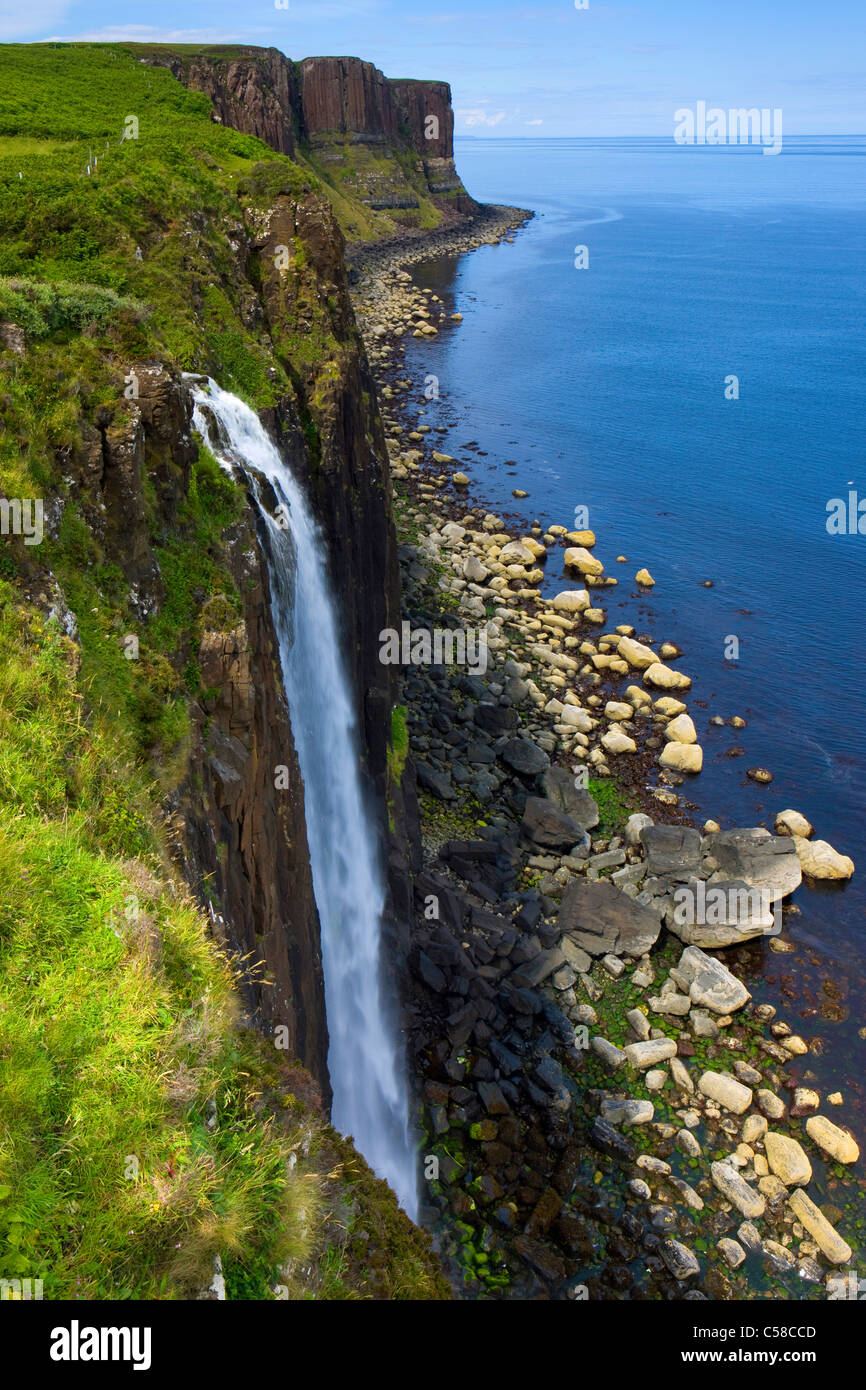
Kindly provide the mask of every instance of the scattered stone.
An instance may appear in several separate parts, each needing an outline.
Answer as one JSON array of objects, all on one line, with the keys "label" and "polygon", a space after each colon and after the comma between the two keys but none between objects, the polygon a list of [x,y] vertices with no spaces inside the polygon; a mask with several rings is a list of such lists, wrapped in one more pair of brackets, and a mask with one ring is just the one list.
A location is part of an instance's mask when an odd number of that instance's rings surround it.
[{"label": "scattered stone", "polygon": [[528,739],[516,737],[508,740],[499,753],[503,762],[517,772],[527,776],[537,775],[545,771],[550,765],[550,758],[542,749]]},{"label": "scattered stone", "polygon": [[654,1070],[646,1071],[644,1080],[648,1090],[652,1092],[659,1092],[663,1089],[667,1079],[666,1073],[662,1070]]},{"label": "scattered stone", "polygon": [[629,1011],[626,1015],[626,1019],[634,1032],[640,1041],[646,1041],[650,1035],[650,1024],[645,1014],[640,1010],[636,1008]]},{"label": "scattered stone", "polygon": [[697,774],[702,770],[703,756],[703,751],[697,743],[670,742],[665,745],[659,757],[659,765],[679,772]]},{"label": "scattered stone", "polygon": [[767,1161],[771,1170],[786,1186],[804,1185],[812,1180],[812,1166],[805,1152],[796,1140],[770,1130],[765,1136],[764,1143]]},{"label": "scattered stone", "polygon": [[619,727],[614,727],[607,730],[601,739],[601,743],[608,752],[614,755],[623,755],[637,752],[637,743]]},{"label": "scattered stone", "polygon": [[850,879],[854,875],[855,865],[851,858],[837,852],[828,842],[821,840],[813,841],[794,835],[793,842],[803,873],[810,878],[820,880]]},{"label": "scattered stone", "polygon": [[743,1126],[742,1135],[743,1142],[752,1145],[761,1140],[768,1130],[768,1120],[762,1115],[751,1115],[746,1118]]},{"label": "scattered stone", "polygon": [[784,1102],[771,1091],[765,1088],[757,1091],[756,1099],[759,1107],[768,1120],[777,1121],[782,1118],[785,1112]]},{"label": "scattered stone", "polygon": [[710,882],[739,881],[766,894],[767,900],[775,902],[793,892],[802,882],[802,872],[795,848],[795,842],[789,837],[774,837],[761,828],[723,831],[712,837],[712,857],[719,867],[711,877]]},{"label": "scattered stone", "polygon": [[677,1045],[673,1039],[663,1038],[625,1045],[624,1052],[630,1064],[637,1070],[645,1070],[676,1055]]},{"label": "scattered stone", "polygon": [[799,1118],[814,1114],[820,1106],[820,1096],[816,1091],[805,1087],[797,1087],[794,1092],[793,1100],[790,1111],[792,1117]]},{"label": "scattered stone", "polygon": [[788,835],[809,839],[813,832],[813,828],[807,819],[795,810],[782,810],[775,818],[774,827],[778,835]]},{"label": "scattered stone", "polygon": [[542,775],[541,784],[545,797],[579,825],[584,830],[590,830],[599,824],[599,815],[598,806],[589,792],[575,785],[575,778],[564,769],[558,766],[550,766]]},{"label": "scattered stone", "polygon": [[678,1280],[684,1280],[700,1274],[700,1264],[697,1258],[687,1247],[677,1240],[670,1239],[662,1242],[659,1248],[659,1254],[673,1277]]},{"label": "scattered stone", "polygon": [[732,1014],[745,1005],[751,997],[748,990],[727,968],[724,964],[695,946],[689,946],[682,953],[677,968],[689,988],[690,997],[693,1003],[710,1009],[717,1014]]},{"label": "scattered stone", "polygon": [[613,1126],[623,1126],[647,1124],[654,1119],[654,1107],[651,1102],[640,1100],[619,1100],[612,1098],[607,1098],[602,1101],[601,1108],[601,1116],[609,1124]]},{"label": "scattered stone", "polygon": [[653,587],[655,583],[654,579],[646,568],[641,568],[636,574],[635,578],[637,583],[644,587]]},{"label": "scattered stone", "polygon": [[738,1243],[732,1239],[724,1237],[717,1242],[717,1247],[725,1260],[729,1268],[735,1269],[742,1265],[746,1258],[746,1253]]},{"label": "scattered stone", "polygon": [[611,1069],[615,1070],[622,1066],[628,1058],[626,1052],[603,1038],[596,1036],[591,1039],[590,1045],[593,1052]]},{"label": "scattered stone", "polygon": [[794,1256],[788,1249],[772,1239],[766,1238],[762,1244],[762,1250],[764,1255],[770,1262],[777,1273],[789,1273],[796,1267],[796,1260]]},{"label": "scattered stone", "polygon": [[749,1108],[753,1100],[753,1092],[727,1073],[708,1071],[699,1078],[698,1087],[701,1093],[733,1113],[740,1114]]},{"label": "scattered stone", "polygon": [[689,1072],[685,1064],[676,1056],[671,1058],[670,1063],[670,1068],[673,1079],[679,1089],[688,1093],[694,1093],[695,1087]]},{"label": "scattered stone", "polygon": [[788,1199],[790,1207],[797,1218],[814,1239],[821,1251],[832,1264],[843,1264],[852,1258],[852,1250],[838,1234],[816,1205],[802,1189],[797,1189]]},{"label": "scattered stone", "polygon": [[668,690],[686,690],[691,688],[691,678],[661,663],[655,663],[644,672],[644,682],[657,688]]},{"label": "scattered stone", "polygon": [[754,1191],[729,1163],[715,1162],[711,1164],[711,1174],[713,1182],[722,1195],[745,1216],[751,1219],[759,1218],[764,1214],[766,1203],[764,1197]]},{"label": "scattered stone", "polygon": [[806,1132],[816,1145],[837,1162],[848,1164],[857,1162],[859,1158],[859,1146],[849,1133],[837,1126],[824,1116],[815,1115],[806,1120]]},{"label": "scattered stone", "polygon": [[716,1038],[719,1034],[719,1029],[714,1019],[705,1011],[693,1008],[690,1015],[690,1021],[695,1038]]},{"label": "scattered stone", "polygon": [[687,1128],[683,1128],[676,1134],[676,1143],[678,1148],[689,1158],[700,1158],[702,1153],[700,1145],[695,1137]]},{"label": "scattered stone", "polygon": [[534,843],[544,848],[561,849],[572,847],[583,839],[584,831],[578,823],[555,806],[552,802],[540,797],[529,797],[526,802],[521,827],[523,834]]},{"label": "scattered stone", "polygon": [[686,881],[699,871],[701,856],[701,836],[698,830],[686,827],[667,825],[649,825],[640,830],[640,839],[646,851],[647,872],[650,877],[666,877],[676,881]]}]

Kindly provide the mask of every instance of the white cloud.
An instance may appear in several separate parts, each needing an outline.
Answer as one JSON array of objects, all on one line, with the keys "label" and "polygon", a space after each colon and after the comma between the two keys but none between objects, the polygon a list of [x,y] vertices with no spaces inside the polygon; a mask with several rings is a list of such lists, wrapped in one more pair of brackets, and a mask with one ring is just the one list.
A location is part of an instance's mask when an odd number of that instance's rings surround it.
[{"label": "white cloud", "polygon": [[537,118],[524,123],[528,126],[540,126],[543,124],[543,120],[541,118]]},{"label": "white cloud", "polygon": [[461,121],[467,126],[471,127],[478,126],[495,126],[505,119],[505,111],[500,111],[493,115],[489,114],[480,107],[456,111],[456,118]]},{"label": "white cloud", "polygon": [[0,40],[7,41],[24,38],[43,33],[45,29],[60,22],[71,7],[72,0],[31,0],[26,6],[22,0],[0,0]]},{"label": "white cloud", "polygon": [[52,41],[69,42],[123,42],[216,44],[238,42],[254,42],[257,36],[272,33],[270,29],[259,28],[235,29],[181,29],[173,30],[145,25],[128,24],[111,26],[70,36],[54,36]]}]

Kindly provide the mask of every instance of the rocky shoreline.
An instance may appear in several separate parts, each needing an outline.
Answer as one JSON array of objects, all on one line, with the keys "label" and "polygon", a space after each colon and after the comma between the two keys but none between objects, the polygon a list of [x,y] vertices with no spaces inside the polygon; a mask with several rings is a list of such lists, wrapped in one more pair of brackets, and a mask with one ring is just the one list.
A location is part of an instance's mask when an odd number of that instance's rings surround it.
[{"label": "rocky shoreline", "polygon": [[[415,876],[416,926],[411,949],[410,1062],[418,1082],[427,1196],[424,1210],[454,1286],[465,1296],[549,1298],[840,1298],[839,1281],[855,1270],[865,1205],[855,1136],[831,1118],[846,1098],[794,1083],[787,1070],[810,1049],[771,1005],[757,1005],[734,971],[741,951],[768,935],[770,950],[785,952],[786,901],[804,878],[847,878],[855,865],[821,840],[797,811],[779,809],[773,829],[689,824],[688,779],[699,773],[703,755],[684,699],[692,680],[674,665],[679,648],[623,623],[610,631],[602,601],[616,582],[596,556],[593,532],[537,524],[518,530],[473,501],[455,460],[437,450],[425,395],[404,373],[402,339],[433,337],[461,318],[412,282],[404,265],[511,239],[530,213],[495,207],[464,227],[404,238],[353,256],[355,306],[381,397],[401,543],[406,778],[417,777],[424,862]],[[569,587],[547,598],[541,584],[558,560]],[[648,590],[653,577],[638,568],[635,583]]]}]

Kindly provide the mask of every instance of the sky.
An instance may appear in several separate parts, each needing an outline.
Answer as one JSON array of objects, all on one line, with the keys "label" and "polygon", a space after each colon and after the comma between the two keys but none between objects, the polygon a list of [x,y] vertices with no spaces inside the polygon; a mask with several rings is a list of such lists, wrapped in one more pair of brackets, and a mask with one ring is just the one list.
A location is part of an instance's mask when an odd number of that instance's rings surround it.
[{"label": "sky", "polygon": [[293,59],[325,54],[358,56],[374,63],[389,76],[442,79],[452,84],[457,135],[488,137],[671,135],[675,111],[705,100],[709,106],[781,108],[786,135],[866,133],[866,7],[863,0],[579,0],[527,3],[517,0],[287,0],[199,0],[0,0],[0,42],[136,40],[196,43],[244,43],[277,47]]}]

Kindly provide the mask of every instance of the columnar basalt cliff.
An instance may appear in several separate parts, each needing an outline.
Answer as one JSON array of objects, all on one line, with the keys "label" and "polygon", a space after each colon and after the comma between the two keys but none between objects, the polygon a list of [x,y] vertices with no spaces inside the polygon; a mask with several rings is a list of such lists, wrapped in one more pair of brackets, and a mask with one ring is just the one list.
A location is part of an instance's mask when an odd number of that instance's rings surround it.
[{"label": "columnar basalt cliff", "polygon": [[398,137],[397,111],[390,84],[382,72],[372,64],[353,57],[312,57],[300,62],[301,94],[305,135],[315,141],[334,134],[348,135],[352,140],[394,142]]},{"label": "columnar basalt cliff", "polygon": [[256,135],[280,153],[307,152],[321,176],[374,211],[397,214],[406,225],[424,225],[425,212],[449,219],[477,212],[477,206],[465,190],[454,165],[451,93],[447,83],[386,78],[374,65],[354,57],[312,57],[295,64],[277,49],[211,47],[191,55],[169,47],[130,45],[148,62],[167,67],[180,82],[212,99],[214,120],[245,133]]}]

